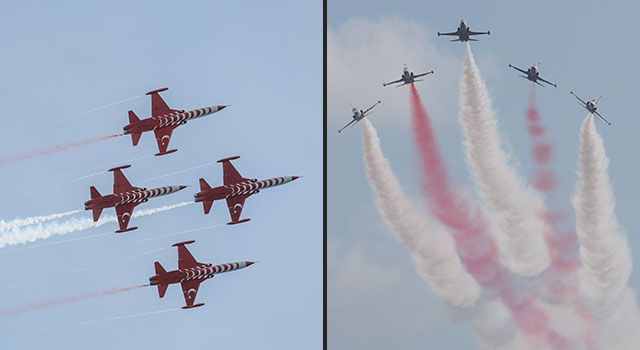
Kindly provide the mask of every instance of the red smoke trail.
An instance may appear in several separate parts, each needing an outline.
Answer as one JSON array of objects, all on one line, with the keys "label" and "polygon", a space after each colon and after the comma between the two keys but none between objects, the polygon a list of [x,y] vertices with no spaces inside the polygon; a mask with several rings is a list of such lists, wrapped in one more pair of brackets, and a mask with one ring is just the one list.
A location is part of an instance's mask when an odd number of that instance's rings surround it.
[{"label": "red smoke trail", "polygon": [[0,167],[32,159],[37,157],[49,155],[58,153],[74,149],[83,146],[118,137],[124,134],[112,134],[81,141],[65,144],[58,145],[48,148],[36,151],[26,154],[13,156],[1,159],[0,160]]},{"label": "red smoke trail", "polygon": [[549,328],[546,314],[535,306],[536,297],[528,293],[516,291],[510,284],[510,276],[500,263],[498,250],[488,231],[488,225],[480,210],[476,208],[449,183],[447,170],[439,151],[431,121],[413,84],[410,84],[413,132],[421,160],[424,178],[423,189],[429,197],[430,207],[436,217],[452,231],[461,260],[467,271],[473,275],[483,287],[495,291],[508,308],[521,329],[528,335],[545,335],[547,341],[556,348],[564,348],[567,342],[555,332]]},{"label": "red smoke trail", "polygon": [[[556,274],[550,276],[547,280],[550,290],[555,296],[559,296],[564,299],[573,298],[573,306],[577,314],[593,328],[592,316],[588,309],[580,302],[577,283],[571,278],[566,278],[575,273],[580,266],[580,262],[577,252],[577,236],[574,229],[563,229],[562,224],[570,224],[571,217],[562,209],[548,209],[542,214],[550,229],[546,234],[545,238],[550,249],[551,261],[551,267]],[[533,185],[546,196],[552,195],[558,185],[556,173],[551,165],[555,151],[549,141],[536,104],[536,87],[532,84],[527,115],[528,131],[533,141],[531,152],[535,165]],[[589,349],[596,349],[595,344],[591,338],[590,331],[587,331],[585,342]]]},{"label": "red smoke trail", "polygon": [[121,288],[117,288],[71,296],[69,296],[57,299],[53,299],[27,305],[23,306],[0,310],[0,317],[7,316],[21,315],[29,312],[53,307],[67,304],[116,294],[148,286],[148,284],[134,286]]}]

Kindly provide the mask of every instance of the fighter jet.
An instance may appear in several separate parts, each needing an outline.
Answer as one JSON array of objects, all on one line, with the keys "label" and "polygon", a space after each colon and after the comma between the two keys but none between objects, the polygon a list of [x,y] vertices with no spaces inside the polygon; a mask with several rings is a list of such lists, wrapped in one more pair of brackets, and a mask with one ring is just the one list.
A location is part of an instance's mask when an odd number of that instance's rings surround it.
[{"label": "fighter jet", "polygon": [[490,31],[482,32],[475,32],[471,31],[467,24],[465,20],[461,20],[461,21],[459,26],[455,32],[444,33],[438,32],[437,35],[439,36],[443,35],[448,36],[458,36],[458,39],[450,40],[452,42],[458,41],[462,42],[473,41],[477,41],[479,40],[470,38],[470,36],[479,35],[490,35]]},{"label": "fighter jet", "polygon": [[569,92],[573,95],[580,101],[581,105],[591,113],[594,114],[600,118],[604,121],[609,125],[613,125],[611,123],[598,112],[597,111],[597,102],[599,101],[600,97],[596,100],[597,99],[593,99],[591,100],[586,102],[579,97],[574,93],[571,91]]},{"label": "fighter jet", "polygon": [[200,191],[194,195],[196,202],[202,202],[205,215],[209,213],[214,200],[226,199],[227,206],[232,220],[226,224],[230,225],[237,224],[249,221],[249,218],[239,219],[246,199],[253,194],[259,193],[261,189],[278,186],[296,180],[299,176],[287,176],[261,180],[246,178],[242,177],[230,161],[240,158],[240,156],[234,156],[218,160],[218,163],[222,163],[223,167],[223,186],[211,187],[204,178],[199,178],[200,186]]},{"label": "fighter jet", "polygon": [[173,244],[178,250],[178,269],[167,272],[157,260],[155,263],[155,275],[149,278],[151,286],[157,286],[160,299],[163,298],[169,285],[180,283],[181,285],[186,305],[181,309],[188,309],[203,306],[204,303],[194,304],[200,283],[207,279],[211,278],[220,273],[232,271],[244,268],[254,264],[254,262],[245,261],[213,265],[209,263],[201,263],[196,261],[185,245],[196,242],[193,240]]},{"label": "fighter jet", "polygon": [[351,125],[354,125],[365,117],[369,115],[367,114],[377,105],[381,103],[382,102],[378,100],[376,103],[366,110],[358,110],[358,109],[354,107],[352,108],[353,118],[351,121],[338,131],[338,133],[339,133]]},{"label": "fighter jet", "polygon": [[179,126],[185,124],[191,120],[215,113],[227,107],[223,105],[211,106],[188,111],[171,109],[158,93],[168,90],[168,88],[159,89],[145,93],[151,96],[152,113],[151,117],[141,120],[137,116],[133,111],[128,111],[129,119],[129,124],[123,127],[124,134],[131,134],[133,143],[133,147],[137,145],[142,133],[148,131],[154,131],[159,151],[155,156],[159,156],[171,153],[177,151],[177,149],[167,150],[172,134],[173,130]]},{"label": "fighter jet", "polygon": [[116,212],[119,226],[119,230],[114,232],[121,233],[138,229],[134,227],[127,228],[130,219],[134,208],[139,204],[147,202],[149,198],[162,196],[179,191],[187,187],[182,185],[176,186],[169,186],[150,189],[136,187],[132,186],[120,169],[130,168],[130,164],[110,169],[114,175],[113,193],[103,197],[94,186],[90,186],[90,192],[91,200],[84,202],[85,210],[92,210],[93,214],[93,221],[96,222],[99,220],[101,213],[104,208],[114,207]]},{"label": "fighter jet", "polygon": [[529,69],[525,70],[521,69],[510,64],[509,63],[509,67],[513,68],[518,71],[527,75],[520,75],[520,77],[522,77],[531,81],[541,86],[544,86],[538,80],[542,81],[546,83],[555,87],[557,87],[557,85],[546,80],[541,77],[540,78],[539,67],[539,62],[538,64],[531,66]]},{"label": "fighter jet", "polygon": [[416,80],[415,78],[425,76],[429,74],[433,74],[434,73],[433,69],[432,71],[420,74],[414,75],[414,73],[409,71],[406,65],[405,65],[403,70],[403,74],[401,76],[398,80],[387,83],[383,83],[383,87],[392,84],[402,82],[404,83],[396,86],[398,87],[403,86],[412,83],[420,81],[423,81],[423,79]]}]

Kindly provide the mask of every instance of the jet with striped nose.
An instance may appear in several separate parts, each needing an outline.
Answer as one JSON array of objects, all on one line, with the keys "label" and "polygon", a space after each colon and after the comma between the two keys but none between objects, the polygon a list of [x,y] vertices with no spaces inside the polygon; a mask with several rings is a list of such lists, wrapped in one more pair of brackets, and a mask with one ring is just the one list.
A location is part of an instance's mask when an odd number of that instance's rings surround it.
[{"label": "jet with striped nose", "polygon": [[241,213],[243,209],[245,200],[253,194],[259,193],[261,189],[278,186],[290,182],[300,177],[292,176],[279,177],[263,180],[251,179],[242,177],[230,161],[240,158],[240,155],[218,160],[218,163],[222,163],[223,167],[223,186],[211,188],[204,178],[199,179],[201,191],[194,195],[196,202],[202,202],[205,214],[209,213],[214,200],[226,199],[227,206],[232,220],[226,224],[231,225],[249,221],[249,218],[240,219]]},{"label": "jet with striped nose", "polygon": [[132,136],[133,147],[137,145],[143,132],[154,131],[159,151],[155,156],[159,156],[175,152],[177,149],[168,150],[169,143],[174,129],[181,125],[185,125],[188,121],[206,116],[217,112],[227,107],[223,105],[211,106],[188,111],[171,109],[158,93],[168,90],[168,88],[163,88],[145,93],[151,96],[152,113],[151,117],[140,120],[133,111],[128,111],[129,119],[129,124],[123,127],[124,133]]},{"label": "jet with striped nose", "polygon": [[96,222],[99,220],[102,210],[106,208],[114,207],[116,212],[119,226],[119,230],[114,232],[121,233],[137,229],[137,227],[128,227],[134,208],[139,204],[147,202],[150,198],[162,196],[177,192],[187,187],[183,185],[162,187],[150,189],[136,187],[132,186],[121,170],[130,167],[130,165],[126,165],[110,169],[114,175],[113,193],[108,195],[102,196],[94,186],[90,186],[90,193],[91,199],[85,202],[85,210],[92,210],[93,214],[93,221]]},{"label": "jet with striped nose", "polygon": [[178,269],[167,272],[159,262],[155,261],[155,275],[149,278],[151,286],[157,286],[160,299],[163,298],[169,285],[181,283],[185,305],[181,309],[188,309],[203,306],[204,303],[195,304],[195,299],[201,282],[213,277],[217,274],[237,270],[247,267],[255,263],[247,261],[228,263],[216,265],[197,262],[185,245],[194,243],[194,240],[176,243],[172,245],[178,248]]}]

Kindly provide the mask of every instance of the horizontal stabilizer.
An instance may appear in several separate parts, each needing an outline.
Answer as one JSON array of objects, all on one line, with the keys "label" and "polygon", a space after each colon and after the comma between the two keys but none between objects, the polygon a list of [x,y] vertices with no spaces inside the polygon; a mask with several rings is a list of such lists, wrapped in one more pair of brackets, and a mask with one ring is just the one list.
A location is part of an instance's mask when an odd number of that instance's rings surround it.
[{"label": "horizontal stabilizer", "polygon": [[101,198],[102,196],[97,189],[93,186],[91,186],[90,189],[90,193],[91,199]]},{"label": "horizontal stabilizer", "polygon": [[101,213],[103,209],[104,208],[96,208],[92,210],[93,217],[93,221],[96,222],[99,220]]},{"label": "horizontal stabilizer", "polygon": [[164,87],[166,88],[162,88],[155,90],[150,91],[146,93],[146,95],[150,95],[156,93],[162,92],[168,90],[168,88]]},{"label": "horizontal stabilizer", "polygon": [[124,166],[115,167],[108,170],[109,171],[114,171],[124,169],[131,167],[131,165],[122,165]]},{"label": "horizontal stabilizer", "polygon": [[138,144],[142,134],[140,133],[132,133],[131,136],[132,136],[132,140],[133,146],[136,146]]},{"label": "horizontal stabilizer", "polygon": [[231,156],[233,157],[224,158],[217,161],[219,163],[221,163],[227,161],[234,160],[240,158],[240,156]]},{"label": "horizontal stabilizer", "polygon": [[200,191],[206,191],[211,189],[210,185],[208,184],[204,178],[200,178],[199,181],[200,187]]},{"label": "horizontal stabilizer", "polygon": [[158,284],[157,286],[158,288],[159,298],[163,298],[168,288],[168,284]]},{"label": "horizontal stabilizer", "polygon": [[161,262],[156,261],[154,264],[155,270],[156,275],[161,275],[166,273],[166,271],[160,263]]},{"label": "horizontal stabilizer", "polygon": [[140,121],[140,120],[135,113],[131,110],[129,111],[128,112],[129,122],[132,124]]},{"label": "horizontal stabilizer", "polygon": [[212,207],[213,201],[203,201],[202,204],[203,202],[204,213],[205,215],[209,214],[210,211]]},{"label": "horizontal stabilizer", "polygon": [[185,245],[191,244],[195,242],[195,240],[187,240],[189,241],[184,241],[176,243],[175,243],[171,246],[177,247]]}]

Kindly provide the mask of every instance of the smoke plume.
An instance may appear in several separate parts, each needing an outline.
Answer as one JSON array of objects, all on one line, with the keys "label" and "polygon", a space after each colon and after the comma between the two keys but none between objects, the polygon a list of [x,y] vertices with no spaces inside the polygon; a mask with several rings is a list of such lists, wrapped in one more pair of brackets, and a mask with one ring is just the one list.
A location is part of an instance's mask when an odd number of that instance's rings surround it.
[{"label": "smoke plume", "polygon": [[[98,222],[93,222],[92,218],[73,218],[59,222],[56,221],[47,223],[20,227],[4,232],[0,233],[0,248],[10,245],[24,244],[56,235],[63,235],[96,227],[109,223],[117,222],[117,216],[109,216],[101,218]],[[132,217],[140,217],[155,214],[184,206],[194,203],[195,202],[183,202],[177,204],[144,210],[134,211]]]},{"label": "smoke plume", "polygon": [[16,155],[4,158],[0,158],[0,167],[1,167],[40,157],[59,153],[75,149],[79,147],[122,136],[124,134],[113,134],[70,143],[62,144],[28,153],[19,155]]},{"label": "smoke plume", "polygon": [[363,119],[364,133],[364,157],[368,178],[373,191],[380,214],[396,237],[410,252],[420,273],[437,294],[455,306],[467,306],[473,304],[478,298],[480,294],[480,287],[470,274],[465,271],[455,251],[453,242],[451,238],[433,227],[416,211],[410,200],[403,191],[388,162],[384,157],[376,130],[368,119]]},{"label": "smoke plume", "polygon": [[509,163],[509,155],[502,150],[502,140],[498,131],[498,124],[492,109],[490,98],[470,49],[467,44],[461,89],[461,111],[459,117],[462,125],[468,164],[471,172],[477,183],[480,196],[490,209],[491,220],[497,224],[495,230],[503,261],[509,270],[521,276],[530,277],[538,275],[550,265],[549,255],[544,239],[545,224],[538,214],[542,212],[543,204],[541,198],[526,185]]}]

